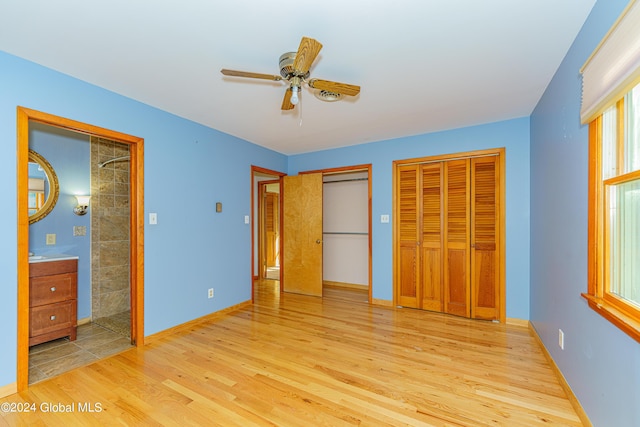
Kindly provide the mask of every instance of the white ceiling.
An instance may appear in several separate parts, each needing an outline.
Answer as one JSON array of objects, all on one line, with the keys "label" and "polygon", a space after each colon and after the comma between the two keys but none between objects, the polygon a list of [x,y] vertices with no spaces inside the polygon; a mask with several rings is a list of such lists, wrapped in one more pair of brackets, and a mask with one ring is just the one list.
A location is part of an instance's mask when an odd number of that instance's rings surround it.
[{"label": "white ceiling", "polygon": [[[327,0],[290,1],[276,0],[121,0],[99,1],[75,0],[0,0],[0,49],[150,105],[285,154],[307,152],[529,116],[591,10],[596,0]],[[302,35],[318,39],[324,46],[310,71],[312,77],[362,86],[360,95],[334,103],[319,101],[306,89],[296,110],[282,112],[280,108],[285,89],[283,82],[223,77],[219,71],[223,68],[279,75],[278,58],[283,53],[297,50]]]}]

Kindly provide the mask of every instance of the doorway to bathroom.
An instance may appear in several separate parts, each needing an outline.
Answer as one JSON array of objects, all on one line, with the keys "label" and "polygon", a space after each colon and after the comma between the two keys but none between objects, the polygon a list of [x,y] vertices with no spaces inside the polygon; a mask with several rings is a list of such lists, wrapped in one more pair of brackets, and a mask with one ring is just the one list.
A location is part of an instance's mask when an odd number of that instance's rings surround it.
[{"label": "doorway to bathroom", "polygon": [[[104,299],[99,298],[91,302],[91,317],[108,319],[113,313],[120,317],[104,321],[104,326],[95,326],[101,328],[119,329],[129,336],[128,343],[138,346],[143,346],[143,228],[143,139],[133,136],[18,106],[17,150],[18,164],[18,325],[17,391],[25,390],[29,383],[30,290],[29,283],[29,258],[28,173],[27,163],[29,144],[30,126],[50,126],[55,129],[82,134],[91,139],[92,150],[91,159],[92,168],[91,201],[92,218],[90,235],[92,239],[91,253],[91,282],[99,287],[92,287],[91,293],[103,294]],[[73,196],[67,193],[64,200]],[[102,175],[103,180],[93,175]]]}]

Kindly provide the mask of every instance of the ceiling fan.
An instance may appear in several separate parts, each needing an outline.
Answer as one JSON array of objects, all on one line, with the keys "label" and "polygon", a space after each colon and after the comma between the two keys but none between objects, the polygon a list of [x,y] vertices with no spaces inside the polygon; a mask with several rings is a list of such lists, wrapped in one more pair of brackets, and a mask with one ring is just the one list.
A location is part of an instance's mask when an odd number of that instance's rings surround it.
[{"label": "ceiling fan", "polygon": [[226,76],[262,79],[276,81],[285,80],[289,85],[284,95],[281,110],[291,110],[298,104],[301,87],[306,83],[310,88],[319,90],[315,96],[328,102],[340,99],[343,95],[354,96],[360,92],[360,86],[319,79],[309,79],[310,75],[309,69],[322,48],[322,44],[314,39],[303,36],[297,52],[289,52],[281,55],[279,60],[280,70],[280,75],[273,75],[225,69],[220,70],[222,74]]}]

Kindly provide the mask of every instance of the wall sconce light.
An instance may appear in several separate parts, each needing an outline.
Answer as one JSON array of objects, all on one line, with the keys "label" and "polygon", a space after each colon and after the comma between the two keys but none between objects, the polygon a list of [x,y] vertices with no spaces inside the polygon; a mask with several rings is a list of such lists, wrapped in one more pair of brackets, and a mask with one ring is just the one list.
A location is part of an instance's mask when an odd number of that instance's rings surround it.
[{"label": "wall sconce light", "polygon": [[73,211],[76,215],[81,216],[86,214],[91,196],[76,195],[78,205],[75,207]]}]

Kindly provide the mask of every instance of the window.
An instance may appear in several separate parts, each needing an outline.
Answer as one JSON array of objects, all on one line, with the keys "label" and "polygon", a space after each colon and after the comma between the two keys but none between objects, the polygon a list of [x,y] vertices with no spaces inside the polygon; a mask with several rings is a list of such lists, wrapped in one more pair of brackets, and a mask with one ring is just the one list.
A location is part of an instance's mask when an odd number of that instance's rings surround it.
[{"label": "window", "polygon": [[583,294],[591,307],[640,343],[640,48],[640,1],[632,0],[628,5],[580,70],[582,75],[582,102],[580,114],[582,124],[589,124],[589,203],[588,256],[588,292]]},{"label": "window", "polygon": [[589,196],[590,200],[589,239],[589,290],[585,297],[589,301],[589,305],[640,342],[640,84],[618,100],[590,123],[590,169]]}]

